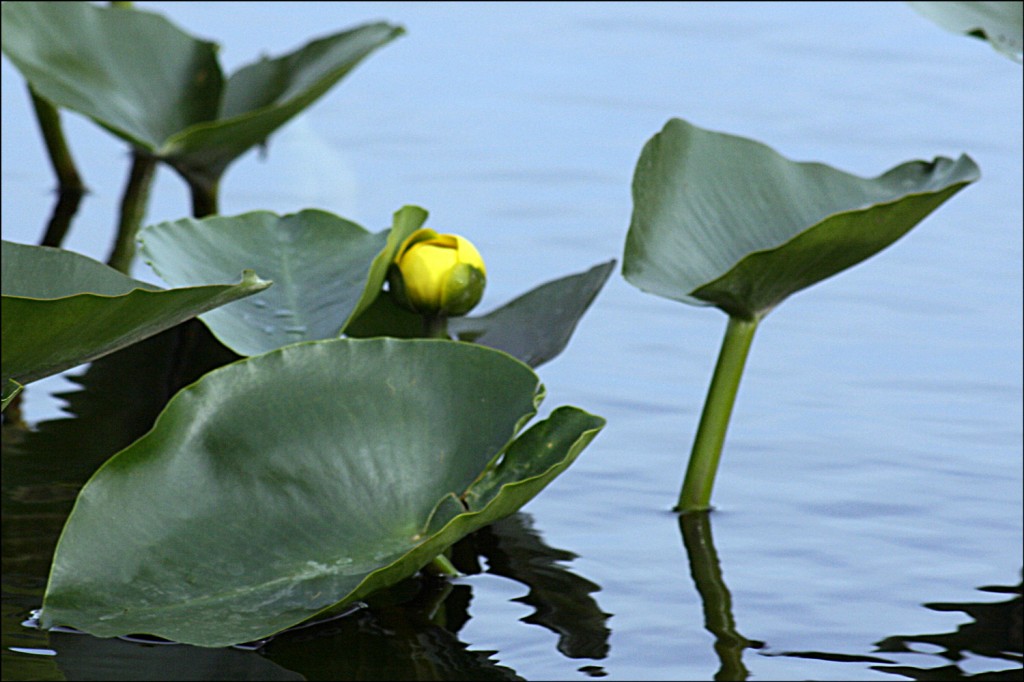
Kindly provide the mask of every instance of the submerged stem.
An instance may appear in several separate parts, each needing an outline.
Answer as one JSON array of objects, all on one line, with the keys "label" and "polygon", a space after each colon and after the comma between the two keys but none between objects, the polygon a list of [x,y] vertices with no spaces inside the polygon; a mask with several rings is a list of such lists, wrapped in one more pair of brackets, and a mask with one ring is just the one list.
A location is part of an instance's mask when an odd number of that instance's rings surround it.
[{"label": "submerged stem", "polygon": [[730,316],[720,352],[704,406],[676,510],[683,513],[710,509],[711,493],[729,421],[746,360],[758,321]]},{"label": "submerged stem", "polygon": [[134,150],[132,156],[133,161],[121,203],[119,224],[115,244],[107,261],[110,266],[125,274],[129,274],[136,247],[135,240],[145,216],[151,187],[157,164],[157,159],[151,155],[140,150]]}]

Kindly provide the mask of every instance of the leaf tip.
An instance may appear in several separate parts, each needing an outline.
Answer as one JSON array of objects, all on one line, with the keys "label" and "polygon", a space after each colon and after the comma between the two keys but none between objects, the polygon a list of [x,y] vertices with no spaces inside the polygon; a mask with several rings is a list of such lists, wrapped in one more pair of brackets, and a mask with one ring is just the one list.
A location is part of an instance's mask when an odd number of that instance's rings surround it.
[{"label": "leaf tip", "polygon": [[274,281],[264,279],[258,276],[253,269],[243,269],[241,276],[240,286],[258,291],[265,289],[272,285]]}]

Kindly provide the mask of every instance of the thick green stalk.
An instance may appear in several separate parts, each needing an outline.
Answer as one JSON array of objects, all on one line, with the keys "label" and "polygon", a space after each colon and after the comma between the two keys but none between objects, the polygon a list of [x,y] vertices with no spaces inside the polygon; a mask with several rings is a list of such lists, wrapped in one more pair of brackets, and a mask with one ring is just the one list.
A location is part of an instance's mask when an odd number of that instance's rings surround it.
[{"label": "thick green stalk", "polygon": [[72,219],[86,190],[77,169],[64,136],[59,112],[53,104],[41,97],[30,86],[29,90],[34,110],[52,166],[58,181],[58,200],[41,243],[44,246],[60,247],[68,230]]},{"label": "thick green stalk", "polygon": [[439,314],[437,315],[423,315],[423,335],[427,338],[451,339],[448,332],[448,320],[447,315]]},{"label": "thick green stalk", "polygon": [[[450,339],[448,331],[448,317],[443,314],[430,315],[422,314],[423,326],[423,336],[427,338]],[[462,575],[451,562],[446,553],[442,553],[437,556],[425,567],[427,571],[436,575],[451,577],[458,577]]]},{"label": "thick green stalk", "polygon": [[439,554],[430,561],[425,568],[430,572],[439,575],[450,577],[461,577],[463,574],[453,565],[448,557],[444,554]]},{"label": "thick green stalk", "polygon": [[145,217],[151,187],[157,164],[156,158],[140,150],[134,150],[132,156],[133,160],[129,176],[121,202],[118,231],[114,247],[107,261],[110,266],[128,275],[135,255],[137,234]]},{"label": "thick green stalk", "polygon": [[709,509],[712,489],[728,425],[746,360],[758,321],[730,317],[701,417],[676,511],[684,513]]},{"label": "thick green stalk", "polygon": [[192,179],[185,176],[190,191],[192,202],[192,217],[198,219],[219,214],[219,182],[213,182],[209,183]]}]

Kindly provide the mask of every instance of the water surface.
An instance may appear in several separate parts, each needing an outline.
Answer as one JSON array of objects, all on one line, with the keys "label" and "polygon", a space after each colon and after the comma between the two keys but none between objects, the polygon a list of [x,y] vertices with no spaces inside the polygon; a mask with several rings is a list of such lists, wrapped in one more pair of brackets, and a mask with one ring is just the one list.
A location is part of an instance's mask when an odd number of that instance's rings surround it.
[{"label": "water surface", "polygon": [[[870,177],[907,160],[970,153],[983,175],[888,251],[787,301],[761,325],[745,373],[715,490],[711,553],[689,557],[673,505],[726,318],[721,313],[647,296],[613,275],[562,356],[539,370],[548,390],[545,410],[569,402],[606,417],[609,424],[573,467],[516,517],[505,544],[521,548],[482,560],[484,572],[455,581],[448,628],[383,613],[378,620],[337,625],[338,631],[273,643],[261,654],[232,651],[200,668],[210,653],[23,630],[17,623],[42,594],[49,557],[31,538],[59,533],[62,515],[31,517],[28,491],[59,507],[74,498],[74,486],[28,486],[5,466],[4,665],[17,665],[23,679],[129,670],[137,679],[181,656],[185,670],[264,679],[386,675],[388,660],[410,659],[415,651],[461,651],[455,669],[501,678],[712,679],[719,670],[756,679],[916,679],[947,665],[950,678],[1020,668],[1020,630],[992,645],[1000,625],[1020,616],[1022,431],[1022,69],[980,41],[954,36],[897,3],[151,3],[137,3],[162,12],[194,34],[218,40],[227,69],[294,48],[314,36],[379,18],[403,24],[409,33],[370,57],[328,95],[272,138],[266,161],[249,153],[227,171],[221,211],[326,209],[379,231],[399,206],[413,202],[431,211],[429,226],[470,236],[487,260],[490,280],[481,311],[494,307],[538,284],[620,255],[631,211],[630,178],[642,145],[672,117],[763,141],[793,159],[819,161]],[[3,61],[3,222],[5,239],[37,243],[50,208],[52,181],[19,75]],[[106,257],[127,160],[124,147],[89,121],[67,115],[68,136],[91,189],[65,247],[102,259]],[[535,619],[525,586],[495,568],[537,541],[556,570],[536,581],[567,580],[607,619],[586,629],[589,646],[565,644],[569,634]],[[79,387],[59,376],[28,388],[24,414],[43,434],[62,428],[61,393]],[[148,217],[153,221],[180,218],[190,205],[180,179],[161,168]],[[83,448],[51,453],[50,467],[90,470],[108,454]],[[340,646],[346,640],[363,642],[365,660]],[[47,481],[46,463],[18,475]],[[704,611],[709,605],[728,608],[718,625]],[[141,263],[136,276],[159,282]],[[8,522],[7,507],[26,514]]]}]

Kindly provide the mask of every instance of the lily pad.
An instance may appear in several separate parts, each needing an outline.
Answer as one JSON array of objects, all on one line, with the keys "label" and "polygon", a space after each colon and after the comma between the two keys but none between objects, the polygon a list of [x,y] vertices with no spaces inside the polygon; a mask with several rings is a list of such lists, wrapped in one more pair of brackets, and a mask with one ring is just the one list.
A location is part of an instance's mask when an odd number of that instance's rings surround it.
[{"label": "lily pad", "polygon": [[25,384],[92,360],[139,341],[206,311],[258,292],[270,286],[271,282],[260,279],[250,270],[244,271],[238,284],[221,284],[165,290],[132,279],[103,264],[76,253],[48,247],[30,246],[4,241],[2,245],[2,382],[13,380]]},{"label": "lily pad", "polygon": [[189,36],[162,16],[145,11],[102,7],[86,2],[23,2],[2,4],[2,49],[36,91],[55,105],[81,113],[134,146],[170,163],[190,182],[212,187],[232,160],[265,139],[280,126],[316,100],[374,50],[402,34],[403,28],[382,22],[368,24],[316,40],[291,54],[252,63],[225,79],[217,59],[217,45]]},{"label": "lily pad", "polygon": [[875,178],[861,178],[819,163],[793,162],[765,145],[749,139],[705,130],[680,119],[673,119],[644,146],[633,179],[634,212],[624,248],[623,277],[642,290],[686,303],[716,306],[739,319],[760,319],[789,295],[856,264],[889,246],[955,193],[979,177],[979,169],[969,156],[904,163]]},{"label": "lily pad", "polygon": [[933,2],[914,2],[906,3],[916,11],[948,31],[967,35],[987,41],[998,51],[1016,62],[1021,63],[1024,50],[1024,2],[957,2],[953,1]]},{"label": "lily pad", "polygon": [[336,337],[354,317],[368,307],[381,289],[391,259],[401,242],[425,221],[428,213],[420,208],[407,205],[394,214],[393,228],[373,234],[352,222],[323,211],[310,210],[282,216],[263,210],[236,216],[186,219],[145,227],[140,234],[143,256],[162,279],[173,286],[195,285],[219,280],[241,268],[253,268],[274,280],[275,287],[238,305],[228,305],[200,317],[222,343],[241,355],[256,355],[295,342]]},{"label": "lily pad", "polygon": [[214,647],[255,640],[344,605],[409,576],[463,536],[517,510],[564,470],[603,426],[604,420],[572,407],[562,407],[513,441],[515,435],[534,414],[544,389],[531,369],[503,353],[476,345],[437,340],[337,339],[291,345],[217,369],[174,396],[148,434],[109,460],[82,489],[56,549],[41,616],[43,626],[69,625],[101,637],[143,632],[194,645]]},{"label": "lily pad", "polygon": [[[607,280],[615,264],[614,260],[594,266],[586,271],[547,282],[518,297],[512,301],[484,315],[450,318],[449,331],[459,339],[502,350],[531,366],[536,367],[554,358],[564,350],[580,320]],[[385,293],[378,297],[366,311],[346,328],[346,334],[357,337],[390,336],[401,338],[413,338],[422,335],[422,319],[398,305]]]}]

